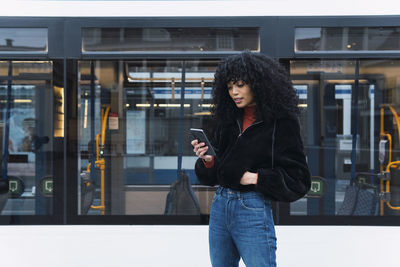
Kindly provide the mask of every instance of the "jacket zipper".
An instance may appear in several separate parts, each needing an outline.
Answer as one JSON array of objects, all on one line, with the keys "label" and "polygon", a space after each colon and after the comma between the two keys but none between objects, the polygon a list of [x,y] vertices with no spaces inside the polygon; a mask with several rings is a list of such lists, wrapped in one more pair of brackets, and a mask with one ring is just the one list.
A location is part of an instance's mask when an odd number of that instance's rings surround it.
[{"label": "jacket zipper", "polygon": [[231,147],[229,151],[225,156],[221,162],[219,164],[218,170],[221,167],[230,154],[232,150],[236,145],[239,139],[243,134],[246,130],[255,125],[262,123],[264,121],[259,121],[254,123],[249,126],[242,132],[241,129],[240,124],[238,120],[236,120],[238,126],[239,132],[239,134],[236,139],[234,144]]},{"label": "jacket zipper", "polygon": [[254,123],[249,126],[242,132],[239,121],[237,120],[236,120],[239,130],[239,134],[237,138],[237,139],[243,135],[245,131],[246,131],[253,126],[254,126],[263,122],[264,121],[259,121]]},{"label": "jacket zipper", "polygon": [[236,139],[234,144],[231,146],[230,150],[226,156],[225,155],[224,160],[220,163],[222,164],[229,155],[231,151],[236,145],[239,139],[247,129],[255,125],[262,123],[264,121],[259,121],[255,123],[254,123],[249,126],[242,132],[241,129],[240,125],[238,120],[236,120],[239,130],[239,134]]}]

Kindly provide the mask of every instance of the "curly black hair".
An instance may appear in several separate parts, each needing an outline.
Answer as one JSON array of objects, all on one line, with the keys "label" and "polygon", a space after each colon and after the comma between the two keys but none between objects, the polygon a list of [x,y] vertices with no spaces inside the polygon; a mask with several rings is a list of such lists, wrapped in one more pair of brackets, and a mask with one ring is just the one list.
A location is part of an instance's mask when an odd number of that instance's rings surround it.
[{"label": "curly black hair", "polygon": [[284,114],[299,114],[298,103],[298,98],[290,80],[287,72],[278,62],[271,58],[262,54],[245,51],[237,55],[231,56],[220,62],[216,70],[212,93],[213,99],[213,107],[212,111],[215,123],[222,123],[231,122],[236,119],[239,113],[243,112],[243,109],[237,108],[228,91],[227,84],[231,81],[235,82],[242,81],[250,86],[252,92],[256,103],[256,118],[264,120],[272,119]]}]

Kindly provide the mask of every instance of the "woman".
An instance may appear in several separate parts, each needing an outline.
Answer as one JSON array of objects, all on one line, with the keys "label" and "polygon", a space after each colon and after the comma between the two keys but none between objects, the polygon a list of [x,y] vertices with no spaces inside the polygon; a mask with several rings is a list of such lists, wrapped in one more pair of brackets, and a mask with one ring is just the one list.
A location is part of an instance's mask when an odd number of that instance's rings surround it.
[{"label": "woman", "polygon": [[244,52],[238,55],[232,56],[220,63],[216,71],[213,89],[213,114],[215,125],[211,141],[218,154],[215,158],[206,154],[208,147],[194,139],[191,143],[198,158],[195,167],[196,174],[201,184],[208,185],[219,185],[213,200],[210,212],[209,233],[209,244],[212,266],[217,267],[237,266],[241,256],[247,267],[276,266],[276,239],[271,207],[271,200],[288,202],[297,200],[305,195],[310,187],[310,175],[303,150],[298,117],[297,97],[286,72],[277,62],[263,55],[248,52]]}]

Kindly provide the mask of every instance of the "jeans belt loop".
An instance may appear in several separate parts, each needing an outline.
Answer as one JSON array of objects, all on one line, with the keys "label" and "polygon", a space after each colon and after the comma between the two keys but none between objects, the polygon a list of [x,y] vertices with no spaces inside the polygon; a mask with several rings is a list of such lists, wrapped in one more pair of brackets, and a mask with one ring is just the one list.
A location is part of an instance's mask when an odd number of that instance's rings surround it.
[{"label": "jeans belt loop", "polygon": [[223,193],[225,190],[225,188],[221,186],[219,188],[220,190],[219,191],[220,195],[223,195]]}]

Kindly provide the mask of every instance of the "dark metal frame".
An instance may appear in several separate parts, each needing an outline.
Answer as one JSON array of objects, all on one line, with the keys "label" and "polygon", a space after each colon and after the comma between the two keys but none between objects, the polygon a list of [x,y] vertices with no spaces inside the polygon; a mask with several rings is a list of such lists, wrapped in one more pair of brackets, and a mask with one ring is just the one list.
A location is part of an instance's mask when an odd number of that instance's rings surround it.
[{"label": "dark metal frame", "polygon": [[[294,53],[294,28],[299,27],[353,27],[400,26],[400,16],[329,16],[327,17],[174,17],[169,18],[165,17],[122,18],[112,17],[103,18],[99,17],[76,18],[62,17],[53,18],[47,17],[6,17],[0,18],[0,27],[41,27],[48,28],[48,52],[0,52],[0,60],[58,60],[62,61],[63,82],[65,90],[65,138],[55,146],[54,159],[58,159],[55,163],[55,176],[54,215],[44,216],[40,215],[26,216],[0,216],[0,224],[208,224],[208,216],[173,216],[125,215],[77,216],[77,129],[77,68],[78,60],[108,60],[151,59],[176,59],[180,60],[197,59],[220,59],[238,52],[134,52],[94,52],[82,53],[81,28],[86,27],[110,27],[114,28],[129,27],[258,27],[260,31],[260,52],[279,59],[289,70],[289,64],[291,59],[315,60],[320,59],[400,59],[400,52],[324,52],[312,53],[304,52]],[[369,216],[362,217],[348,216],[289,216],[289,203],[275,203],[274,209],[276,224],[285,225],[400,225],[395,216],[385,216],[381,217]]]}]

